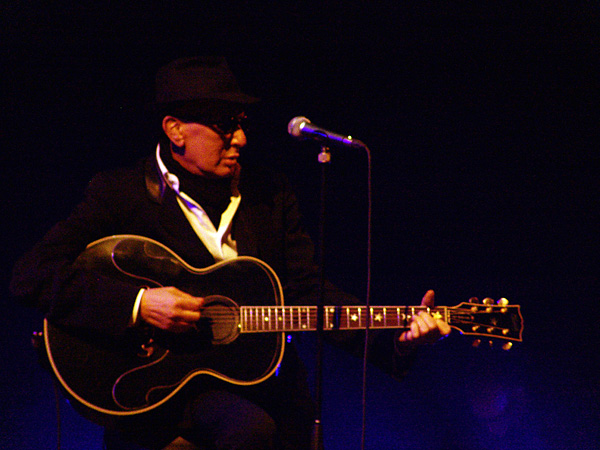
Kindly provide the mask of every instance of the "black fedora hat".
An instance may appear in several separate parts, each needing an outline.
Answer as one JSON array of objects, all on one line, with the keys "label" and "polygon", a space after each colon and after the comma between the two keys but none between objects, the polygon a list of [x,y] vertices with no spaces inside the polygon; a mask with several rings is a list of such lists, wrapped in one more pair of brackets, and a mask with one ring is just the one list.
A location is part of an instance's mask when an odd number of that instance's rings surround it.
[{"label": "black fedora hat", "polygon": [[243,93],[225,58],[221,56],[197,56],[178,59],[159,69],[156,78],[156,105],[159,109],[163,106],[178,104],[192,104],[221,102],[241,105],[245,105],[257,102],[259,99]]}]

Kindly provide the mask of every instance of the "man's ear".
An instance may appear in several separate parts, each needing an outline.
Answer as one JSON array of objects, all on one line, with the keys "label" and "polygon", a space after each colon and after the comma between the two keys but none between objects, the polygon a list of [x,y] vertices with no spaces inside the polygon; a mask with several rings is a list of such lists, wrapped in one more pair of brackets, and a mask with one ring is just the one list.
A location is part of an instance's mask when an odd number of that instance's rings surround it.
[{"label": "man's ear", "polygon": [[163,130],[172,143],[177,147],[184,147],[185,142],[184,137],[182,131],[182,124],[181,120],[176,118],[172,116],[165,116],[162,122],[162,126]]}]

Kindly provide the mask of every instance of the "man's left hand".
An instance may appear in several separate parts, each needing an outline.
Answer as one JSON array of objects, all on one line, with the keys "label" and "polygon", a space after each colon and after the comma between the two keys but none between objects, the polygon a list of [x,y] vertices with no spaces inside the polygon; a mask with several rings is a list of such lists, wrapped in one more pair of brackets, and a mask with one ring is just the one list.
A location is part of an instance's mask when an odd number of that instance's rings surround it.
[{"label": "man's left hand", "polygon": [[[410,329],[403,332],[399,337],[399,341],[411,346],[433,343],[446,336],[451,332],[450,326],[444,321],[440,319],[434,319],[428,312],[422,311],[414,315],[410,324]],[[433,290],[427,291],[422,300],[421,305],[433,308],[435,294]]]}]

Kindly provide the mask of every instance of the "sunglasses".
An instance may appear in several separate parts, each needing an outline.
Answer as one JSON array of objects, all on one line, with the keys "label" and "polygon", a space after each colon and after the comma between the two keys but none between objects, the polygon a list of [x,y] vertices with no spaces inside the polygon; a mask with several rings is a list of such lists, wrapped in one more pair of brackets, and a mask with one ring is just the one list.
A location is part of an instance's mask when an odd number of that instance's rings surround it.
[{"label": "sunglasses", "polygon": [[234,116],[215,121],[209,124],[204,124],[209,127],[218,133],[225,136],[233,134],[236,131],[241,128],[243,131],[247,131],[248,119],[247,114],[241,114]]}]

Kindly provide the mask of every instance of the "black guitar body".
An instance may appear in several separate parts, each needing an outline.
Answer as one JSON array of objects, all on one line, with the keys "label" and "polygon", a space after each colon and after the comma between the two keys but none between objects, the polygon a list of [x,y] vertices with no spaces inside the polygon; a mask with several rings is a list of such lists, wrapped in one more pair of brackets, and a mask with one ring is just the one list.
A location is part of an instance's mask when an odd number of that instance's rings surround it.
[{"label": "black guitar body", "polygon": [[[129,335],[121,339],[87,334],[58,327],[44,320],[45,347],[50,365],[65,392],[73,399],[81,414],[98,423],[150,412],[170,399],[199,375],[210,375],[226,382],[241,385],[250,385],[262,382],[275,372],[282,359],[284,350],[284,331],[314,331],[318,322],[316,306],[284,307],[281,285],[274,271],[265,263],[255,258],[243,256],[202,269],[193,268],[161,243],[138,236],[124,235],[104,238],[89,245],[76,262],[87,269],[143,287],[174,286],[193,295],[205,298],[201,319],[193,332],[181,334],[163,332],[148,326],[136,326],[129,329]],[[452,307],[400,306],[372,306],[369,310],[359,305],[324,306],[324,329],[363,330],[368,322],[371,328],[406,328],[412,317],[424,310],[464,334],[504,341],[503,349],[522,341],[523,323],[519,305],[510,305],[504,297],[495,302],[488,297],[481,303],[473,299]]]},{"label": "black guitar body", "polygon": [[115,339],[105,336],[87,335],[60,327],[44,321],[44,336],[46,349],[51,366],[62,387],[75,402],[84,409],[83,414],[97,422],[101,422],[104,415],[110,418],[140,414],[152,410],[170,399],[191,380],[200,375],[210,375],[234,384],[247,385],[259,383],[274,373],[284,353],[284,333],[240,333],[239,306],[281,306],[283,302],[282,290],[278,279],[270,267],[256,258],[242,257],[219,263],[204,269],[193,268],[162,244],[142,237],[125,235],[106,238],[90,244],[77,263],[95,271],[129,281],[141,287],[174,286],[193,295],[205,297],[207,302],[196,331],[176,335],[148,327],[134,327],[125,339]]}]

